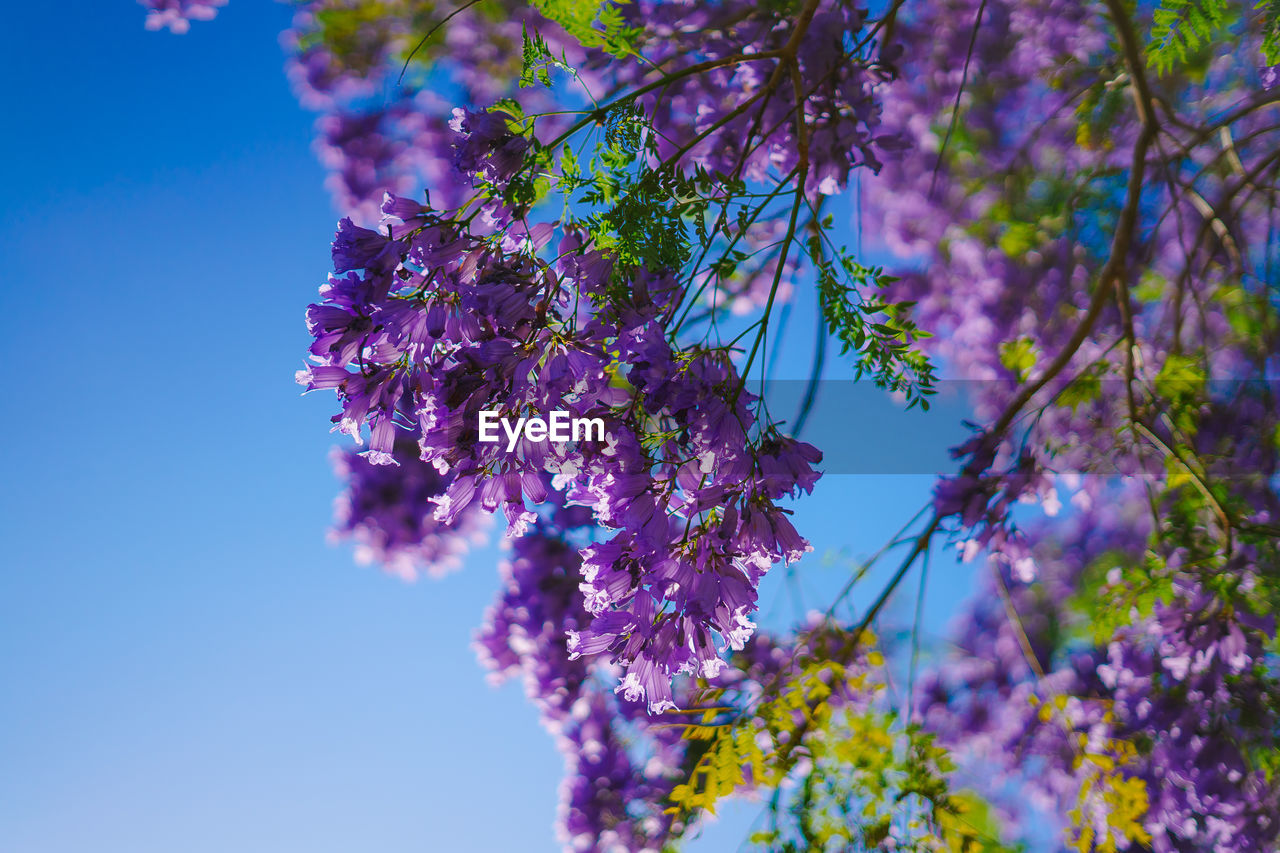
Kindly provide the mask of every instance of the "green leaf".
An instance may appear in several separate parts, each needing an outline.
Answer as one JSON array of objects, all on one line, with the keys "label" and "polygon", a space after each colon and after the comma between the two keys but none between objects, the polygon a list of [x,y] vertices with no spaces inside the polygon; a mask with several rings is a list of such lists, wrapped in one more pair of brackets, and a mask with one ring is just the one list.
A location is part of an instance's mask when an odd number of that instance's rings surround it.
[{"label": "green leaf", "polygon": [[1058,405],[1069,406],[1075,412],[1081,405],[1091,403],[1102,397],[1101,368],[1097,365],[1092,365],[1066,386],[1059,394],[1057,399]]},{"label": "green leaf", "polygon": [[1177,66],[1187,64],[1200,49],[1209,45],[1218,34],[1224,30],[1231,10],[1229,0],[1161,0],[1160,5],[1153,12],[1153,24],[1147,53],[1149,65],[1162,75],[1167,74]]},{"label": "green leaf", "polygon": [[1280,0],[1260,0],[1254,8],[1264,10],[1263,18],[1264,38],[1262,46],[1262,52],[1265,62],[1269,65],[1275,65],[1280,64]]},{"label": "green leaf", "polygon": [[1163,396],[1178,397],[1199,395],[1205,385],[1206,377],[1200,360],[1192,356],[1180,354],[1169,354],[1156,377],[1157,390]]},{"label": "green leaf", "polygon": [[563,54],[559,58],[554,55],[545,41],[536,30],[531,38],[526,25],[522,30],[522,72],[518,84],[523,88],[539,83],[549,89],[552,85],[550,69],[557,69],[565,72],[576,79],[578,75]]},{"label": "green leaf", "polygon": [[1005,225],[1003,232],[997,242],[1002,252],[1011,257],[1020,257],[1037,245],[1037,236],[1038,230],[1035,225],[1027,222],[1010,222]]},{"label": "green leaf", "polygon": [[641,29],[627,26],[619,8],[626,0],[533,0],[533,5],[544,17],[558,24],[571,36],[586,48],[598,48],[617,58],[623,58],[636,55]]},{"label": "green leaf", "polygon": [[1037,360],[1037,355],[1034,343],[1030,338],[1023,337],[1012,341],[1007,341],[1000,344],[999,351],[999,356],[1001,364],[1015,375],[1019,382],[1025,381]]},{"label": "green leaf", "polygon": [[908,401],[907,408],[928,408],[928,397],[936,392],[934,369],[928,358],[910,345],[928,335],[910,319],[911,302],[890,302],[872,295],[883,291],[897,279],[883,273],[882,269],[863,266],[840,248],[834,260],[824,257],[821,238],[814,234],[808,242],[808,253],[816,267],[819,302],[828,330],[842,343],[841,354],[856,353],[855,369],[857,378],[870,373],[878,387],[906,393]]}]

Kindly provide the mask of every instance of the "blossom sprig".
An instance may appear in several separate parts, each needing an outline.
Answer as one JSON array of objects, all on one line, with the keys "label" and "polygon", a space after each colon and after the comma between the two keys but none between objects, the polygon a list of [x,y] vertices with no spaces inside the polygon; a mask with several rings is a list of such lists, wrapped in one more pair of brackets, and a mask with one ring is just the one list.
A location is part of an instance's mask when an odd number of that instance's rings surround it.
[{"label": "blossom sprig", "polygon": [[[341,456],[350,484],[337,524],[367,554],[406,574],[456,557],[450,535],[501,509],[517,539],[480,647],[497,673],[521,675],[568,759],[559,823],[568,849],[653,849],[672,840],[725,792],[794,778],[796,820],[760,843],[811,847],[814,836],[904,849],[915,840],[892,820],[824,824],[819,815],[898,787],[913,827],[968,824],[947,789],[961,778],[982,789],[1011,839],[1028,819],[1028,798],[1057,812],[1077,850],[1221,851],[1275,847],[1277,690],[1274,666],[1277,550],[1276,333],[1276,16],[1266,7],[1224,26],[1217,6],[988,0],[893,3],[879,20],[844,2],[732,3],[470,3],[449,11],[414,2],[319,0],[299,4],[291,72],[305,102],[321,110],[320,149],[345,220],[334,243],[335,273],[307,317],[315,339],[303,384],[338,391],[337,428],[370,448]],[[780,305],[813,284],[821,311],[815,378],[832,335],[864,374],[925,403],[938,366],[973,387],[975,432],[935,491],[930,522],[889,542],[908,557],[811,671],[795,666],[803,635],[764,643],[752,623],[761,575],[807,550],[781,501],[814,488],[819,451],[789,437],[747,380],[766,373]],[[918,678],[919,605],[908,674],[908,714],[894,727],[863,714],[842,730],[816,710],[828,699],[807,675],[883,665],[861,639],[917,567],[923,594],[932,539],[942,534],[988,570],[989,583],[957,635],[957,657]],[[609,425],[602,445],[520,443],[511,454],[476,439],[478,411],[530,416],[555,405]],[[863,221],[905,261],[871,270],[840,245],[826,198],[854,187]],[[865,776],[819,762],[831,736],[852,733],[886,748],[836,756],[877,770]],[[756,760],[758,708],[783,709],[794,724]],[[672,738],[673,705],[736,736]],[[727,678],[742,693],[712,707],[704,701]],[[966,843],[1002,844],[987,821]],[[853,570],[833,609],[867,573]]]},{"label": "blossom sprig", "polygon": [[[1273,205],[1275,115],[1264,116],[1251,55],[1256,29],[1239,48],[1215,36],[1206,78],[1176,62],[1163,76],[1148,73],[1140,19],[1116,2],[1093,7],[957,2],[901,16],[896,29],[909,48],[883,120],[934,153],[933,168],[910,170],[891,160],[870,190],[870,215],[884,222],[887,242],[914,262],[896,273],[895,295],[915,302],[914,319],[936,333],[920,345],[975,391],[978,429],[956,452],[958,470],[938,482],[933,506],[967,557],[983,557],[993,582],[954,635],[962,652],[929,673],[915,691],[922,718],[961,758],[972,755],[991,797],[1014,782],[1071,826],[1068,840],[1079,849],[1227,850],[1273,846],[1279,826],[1265,816],[1277,792],[1260,759],[1276,728],[1274,710],[1241,717],[1244,707],[1275,709],[1274,666],[1262,652],[1275,628],[1258,616],[1274,609],[1275,532],[1276,492],[1250,471],[1274,471],[1276,452],[1264,365],[1274,357],[1276,339],[1260,331],[1275,311],[1259,297],[1276,247],[1268,210]],[[1007,827],[1041,817],[1023,799],[1000,806]],[[1125,793],[1093,787],[1109,760]],[[968,83],[945,70],[963,56]],[[1037,762],[1034,778],[1022,776],[1029,755]],[[1004,767],[992,777],[992,756],[1003,756]],[[1224,144],[1197,148],[1215,132]]]},{"label": "blossom sprig", "polygon": [[[758,580],[775,563],[796,560],[809,548],[775,502],[814,487],[817,450],[770,429],[756,430],[750,394],[741,392],[732,364],[722,352],[691,346],[674,352],[658,320],[680,292],[674,276],[633,270],[627,296],[606,298],[587,319],[571,312],[605,291],[612,257],[568,235],[554,264],[531,254],[548,246],[553,224],[524,225],[499,204],[487,209],[494,233],[474,234],[470,223],[390,195],[383,204],[390,219],[385,235],[344,220],[334,241],[335,274],[310,312],[315,365],[298,376],[309,389],[332,388],[343,403],[336,427],[358,439],[368,425],[370,462],[391,464],[398,433],[416,433],[422,461],[450,475],[449,487],[436,497],[435,520],[452,525],[474,504],[491,513],[502,507],[511,535],[520,535],[536,520],[535,507],[548,497],[543,475],[553,474],[569,500],[591,508],[595,522],[613,536],[582,551],[582,583],[593,622],[570,634],[570,655],[609,653],[626,670],[619,688],[632,700],[646,699],[653,713],[672,706],[671,680],[679,671],[713,675],[723,666],[722,651],[742,648],[752,632]],[[608,440],[602,444],[542,445],[523,440],[512,453],[478,439],[479,412],[544,412],[559,408],[605,422]],[[501,165],[512,138],[504,123],[487,125],[464,116],[459,122],[458,164],[492,184],[512,173]],[[657,429],[663,441],[645,441]]]}]

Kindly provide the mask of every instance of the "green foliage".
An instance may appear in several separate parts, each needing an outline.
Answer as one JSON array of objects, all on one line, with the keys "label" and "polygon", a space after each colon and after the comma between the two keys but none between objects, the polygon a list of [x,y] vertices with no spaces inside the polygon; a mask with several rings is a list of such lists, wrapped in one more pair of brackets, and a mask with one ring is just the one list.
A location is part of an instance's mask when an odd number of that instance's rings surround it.
[{"label": "green foliage", "polygon": [[[1080,853],[1115,853],[1122,849],[1131,849],[1134,844],[1149,845],[1151,837],[1143,823],[1149,808],[1148,792],[1145,781],[1125,771],[1136,763],[1141,751],[1133,741],[1099,733],[1094,726],[1088,732],[1079,730],[1070,720],[1069,709],[1075,698],[1058,693],[1043,701],[1034,694],[1029,697],[1032,707],[1037,707],[1040,724],[1048,725],[1055,723],[1067,729],[1074,754],[1073,769],[1078,786],[1075,805],[1068,813],[1069,823],[1064,832],[1067,847]],[[1110,729],[1116,721],[1108,703],[1103,702],[1102,724]]]},{"label": "green foliage", "polygon": [[302,47],[308,47],[316,43],[323,43],[340,56],[345,58],[358,54],[357,38],[362,31],[380,25],[397,11],[392,3],[373,1],[338,7],[326,7],[315,12],[316,29],[304,37]]},{"label": "green foliage", "polygon": [[1196,434],[1206,391],[1206,375],[1200,358],[1182,354],[1169,354],[1155,379],[1155,393],[1183,440],[1190,440]]},{"label": "green foliage", "polygon": [[[359,72],[370,72],[383,58],[376,46],[383,43],[397,44],[405,32],[412,34],[402,45],[398,58],[407,60],[414,47],[413,62],[416,67],[425,68],[438,58],[437,51],[443,43],[443,29],[438,26],[451,9],[441,9],[438,3],[415,0],[352,0],[342,5],[330,5],[315,12],[312,25],[300,34],[299,47],[305,49],[321,44],[349,70]],[[434,31],[427,43],[418,46],[418,38]],[[485,4],[478,4],[477,11],[482,11]]]},{"label": "green foliage", "polygon": [[1162,0],[1153,13],[1153,24],[1148,51],[1148,63],[1161,75],[1170,72],[1175,66],[1188,63],[1199,50],[1210,44],[1228,23],[1231,6],[1228,0]]},{"label": "green foliage", "polygon": [[644,112],[638,107],[630,104],[620,104],[604,112],[603,121],[605,132],[605,145],[609,150],[625,155],[636,155],[651,129]]},{"label": "green foliage", "polygon": [[914,302],[890,302],[865,295],[883,290],[898,279],[884,273],[882,268],[865,266],[853,259],[843,247],[833,247],[835,259],[825,256],[820,235],[814,235],[809,241],[809,256],[816,266],[820,306],[829,330],[842,344],[841,354],[856,353],[855,368],[857,377],[870,373],[878,387],[907,393],[908,409],[919,404],[923,410],[929,407],[929,396],[936,393],[934,367],[923,354],[912,348],[911,343],[931,336],[910,320],[910,310]]},{"label": "green foliage", "polygon": [[546,18],[557,23],[571,36],[587,48],[598,48],[617,58],[624,58],[636,54],[641,31],[637,28],[627,26],[619,8],[627,0],[533,0],[532,5]]},{"label": "green foliage", "polygon": [[[740,292],[746,278],[756,275],[790,275],[805,242],[794,225],[783,240],[755,252],[738,247],[759,217],[777,215],[778,198],[785,198],[790,176],[773,188],[750,186],[741,178],[682,161],[683,150],[671,154],[660,147],[648,114],[625,94],[610,103],[587,110],[570,129],[549,143],[540,142],[533,129],[540,116],[527,116],[511,98],[494,106],[508,115],[510,128],[530,140],[522,170],[503,188],[479,186],[481,196],[502,193],[503,200],[521,212],[544,203],[553,188],[563,199],[562,225],[584,231],[591,245],[615,255],[614,276],[601,302],[622,302],[628,298],[629,271],[636,267],[687,275],[704,282],[688,296],[682,323],[704,293]],[[879,387],[905,393],[909,407],[927,408],[936,385],[933,366],[914,344],[929,335],[910,319],[912,303],[890,301],[883,291],[895,279],[858,263],[830,239],[831,217],[810,223],[809,257],[814,264],[824,322],[843,344],[843,354],[855,353],[855,376],[870,375]],[[564,54],[557,58],[539,32],[526,27],[522,34],[521,86],[552,85],[554,70],[577,76]],[[540,8],[559,19],[606,21],[612,6],[562,4]],[[710,311],[693,317],[700,322],[722,309],[712,297]],[[757,346],[767,325],[761,322]]]},{"label": "green foliage", "polygon": [[1265,340],[1271,324],[1275,322],[1275,310],[1267,305],[1268,296],[1264,288],[1249,289],[1237,280],[1224,284],[1211,296],[1216,308],[1220,309],[1237,339],[1243,343],[1252,341]]},{"label": "green foliage", "polygon": [[715,723],[716,710],[705,711],[701,723],[685,726],[684,739],[707,742],[707,747],[690,772],[688,782],[675,786],[671,793],[668,813],[686,815],[699,809],[714,814],[718,801],[746,783],[748,776],[754,786],[775,787],[785,776],[786,757],[801,731],[823,728],[830,721],[831,711],[826,699],[831,695],[831,684],[846,677],[844,666],[829,659],[808,665],[781,687],[777,696],[762,704],[754,718]]},{"label": "green foliage", "polygon": [[1081,405],[1087,405],[1102,398],[1102,378],[1104,367],[1100,364],[1092,364],[1075,377],[1058,395],[1057,400],[1058,405],[1070,407],[1074,414]]},{"label": "green foliage", "polygon": [[1031,338],[1023,337],[1015,340],[1002,342],[999,347],[999,356],[1001,364],[1013,373],[1019,382],[1025,381],[1036,364],[1037,356],[1034,343]]},{"label": "green foliage", "polygon": [[[690,773],[689,781],[673,789],[669,813],[686,818],[701,810],[713,813],[719,800],[743,786],[777,790],[769,805],[769,828],[753,833],[749,843],[774,851],[879,849],[893,830],[899,850],[938,853],[1005,853],[990,808],[972,792],[952,792],[946,777],[954,769],[944,749],[916,725],[903,725],[892,711],[881,710],[884,688],[864,672],[855,672],[831,659],[805,664],[755,709],[753,716],[716,722],[718,708],[704,711],[702,722],[685,726],[684,738],[707,744]],[[883,667],[884,658],[874,651],[865,660],[871,667]],[[856,696],[855,703],[830,704],[837,691],[843,699]],[[789,776],[796,783],[785,796],[779,785]]]},{"label": "green foliage", "polygon": [[1115,146],[1110,133],[1130,103],[1128,94],[1122,87],[1110,86],[1101,81],[1088,87],[1074,110],[1079,123],[1076,130],[1076,141],[1081,147],[1091,149],[1110,150]]},{"label": "green foliage", "polygon": [[707,237],[703,222],[712,192],[746,191],[739,183],[727,187],[700,167],[687,172],[661,164],[655,169],[648,164],[657,158],[656,140],[646,114],[635,104],[621,103],[596,112],[597,125],[602,131],[591,156],[584,160],[567,145],[560,154],[559,188],[565,194],[566,220],[572,220],[574,211],[585,205],[587,211],[576,216],[577,224],[585,227],[597,247],[614,251],[623,270],[639,264],[653,270],[681,270],[690,259],[694,230],[701,239]]},{"label": "green foliage", "polygon": [[1174,593],[1173,578],[1163,559],[1150,550],[1142,559],[1136,560],[1128,554],[1112,552],[1103,555],[1085,568],[1076,592],[1069,602],[1069,610],[1081,617],[1075,621],[1073,632],[1095,646],[1104,647],[1113,640],[1118,630],[1150,615],[1156,603],[1170,601]]},{"label": "green foliage", "polygon": [[623,265],[638,264],[653,270],[681,269],[691,256],[684,217],[697,212],[700,183],[675,172],[646,171],[623,188],[611,199],[613,203],[607,211],[590,217],[591,230],[598,246],[614,248]]},{"label": "green foliage", "polygon": [[1262,46],[1262,51],[1265,62],[1269,65],[1280,64],[1280,0],[1260,0],[1254,8],[1263,10],[1263,16],[1264,40]]},{"label": "green foliage", "polygon": [[600,248],[614,249],[622,266],[642,265],[654,270],[679,269],[688,261],[690,254],[688,231],[684,216],[692,211],[691,203],[696,197],[699,189],[694,183],[675,171],[655,171],[644,167],[631,144],[635,136],[611,114],[608,119],[611,130],[590,164],[591,171],[582,200],[596,208],[585,220],[591,235]]},{"label": "green foliage", "polygon": [[1004,225],[1003,232],[996,243],[1003,252],[1012,257],[1018,257],[1023,255],[1037,244],[1037,229],[1034,224],[1026,222],[1009,222]]},{"label": "green foliage", "polygon": [[551,51],[547,43],[537,31],[531,37],[526,26],[522,30],[522,68],[519,84],[523,89],[539,83],[549,88],[552,84],[550,70],[555,69],[563,71],[576,78],[577,72],[563,55],[556,57]]},{"label": "green foliage", "polygon": [[[709,273],[708,283],[733,292],[732,282],[774,267],[780,276],[788,273],[779,256],[804,245],[792,232],[761,260],[738,248],[743,236],[784,191],[785,180],[771,191],[749,185],[740,177],[681,162],[680,152],[665,157],[646,112],[625,96],[586,112],[572,129],[549,144],[541,143],[532,132],[536,117],[526,119],[513,100],[496,105],[513,116],[512,129],[531,140],[523,170],[503,191],[506,202],[526,208],[543,202],[553,186],[563,197],[563,224],[584,230],[595,248],[612,251],[618,260],[608,299],[623,299],[629,270],[639,265],[653,271]],[[933,365],[913,344],[929,336],[909,318],[912,303],[887,301],[882,292],[894,279],[856,262],[826,234],[833,224],[830,218],[809,224],[814,236],[807,246],[816,271],[823,316],[831,332],[843,343],[843,353],[856,352],[855,375],[869,374],[880,387],[906,393],[909,407],[928,408],[928,396],[935,393]],[[576,74],[564,56],[556,57],[539,33],[525,29],[522,42],[522,85],[552,85],[552,69]],[[698,271],[686,269],[698,248]],[[690,299],[695,302],[704,291],[699,289]]]},{"label": "green foliage", "polygon": [[[1133,745],[1122,739],[1108,738],[1102,751],[1088,750],[1088,735],[1080,733],[1077,737],[1079,751],[1075,763],[1081,782],[1076,805],[1068,814],[1072,824],[1067,831],[1067,844],[1080,853],[1116,853],[1120,849],[1129,849],[1133,843],[1148,845],[1152,839],[1142,823],[1149,807],[1148,793],[1144,780],[1125,774],[1122,767],[1133,762],[1137,755]],[[1102,815],[1105,831],[1095,831],[1095,815]]]},{"label": "green foliage", "polygon": [[843,714],[814,743],[811,769],[803,776],[789,802],[780,802],[770,828],[753,836],[752,843],[772,851],[855,850],[881,850],[892,832],[895,850],[925,853],[993,853],[1010,849],[998,840],[998,828],[987,805],[971,791],[952,795],[946,777],[953,767],[944,750],[936,745],[933,735],[914,725],[899,726],[893,713],[868,712]]}]

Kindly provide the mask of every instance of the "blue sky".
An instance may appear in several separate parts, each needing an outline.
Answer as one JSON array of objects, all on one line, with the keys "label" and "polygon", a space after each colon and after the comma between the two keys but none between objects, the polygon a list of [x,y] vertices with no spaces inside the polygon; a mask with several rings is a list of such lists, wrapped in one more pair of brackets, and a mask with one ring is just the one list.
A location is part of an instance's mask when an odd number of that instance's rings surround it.
[{"label": "blue sky", "polygon": [[[0,849],[14,853],[128,853],[302,851],[549,851],[560,761],[518,686],[490,688],[468,645],[495,586],[496,547],[475,551],[459,574],[410,586],[353,563],[349,550],[324,543],[336,484],[327,463],[329,396],[300,397],[292,378],[308,341],[301,314],[328,270],[327,246],[336,219],[310,146],[312,116],[298,108],[286,84],[277,37],[290,15],[284,4],[236,0],[216,20],[180,37],[143,31],[143,11],[131,2],[10,3],[0,38],[5,133],[0,138],[0,276],[7,424],[0,516],[6,545],[0,580]],[[928,477],[830,477],[796,514],[819,556],[872,551],[928,497]],[[966,575],[939,561],[928,623],[939,631]],[[842,580],[847,564],[814,559],[799,573],[812,604]],[[752,808],[743,805],[691,849],[715,850],[735,847]],[[767,618],[782,620],[793,606],[779,575],[763,597]],[[935,454],[961,432],[946,413],[938,437],[917,450]],[[858,413],[838,414],[851,445],[859,446]]]}]

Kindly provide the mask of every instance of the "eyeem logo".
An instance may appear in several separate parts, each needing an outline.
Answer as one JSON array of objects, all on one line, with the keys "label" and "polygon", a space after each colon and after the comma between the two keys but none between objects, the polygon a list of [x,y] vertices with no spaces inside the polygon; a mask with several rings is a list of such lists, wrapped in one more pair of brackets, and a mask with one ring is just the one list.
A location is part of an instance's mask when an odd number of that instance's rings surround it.
[{"label": "eyeem logo", "polygon": [[522,434],[528,441],[537,442],[548,440],[555,442],[605,441],[605,424],[602,418],[571,418],[569,411],[553,410],[547,419],[538,416],[517,418],[514,424],[508,419],[491,410],[482,410],[479,414],[479,441],[483,443],[495,443],[501,440],[497,430],[500,423],[507,440],[507,452],[513,451]]}]

